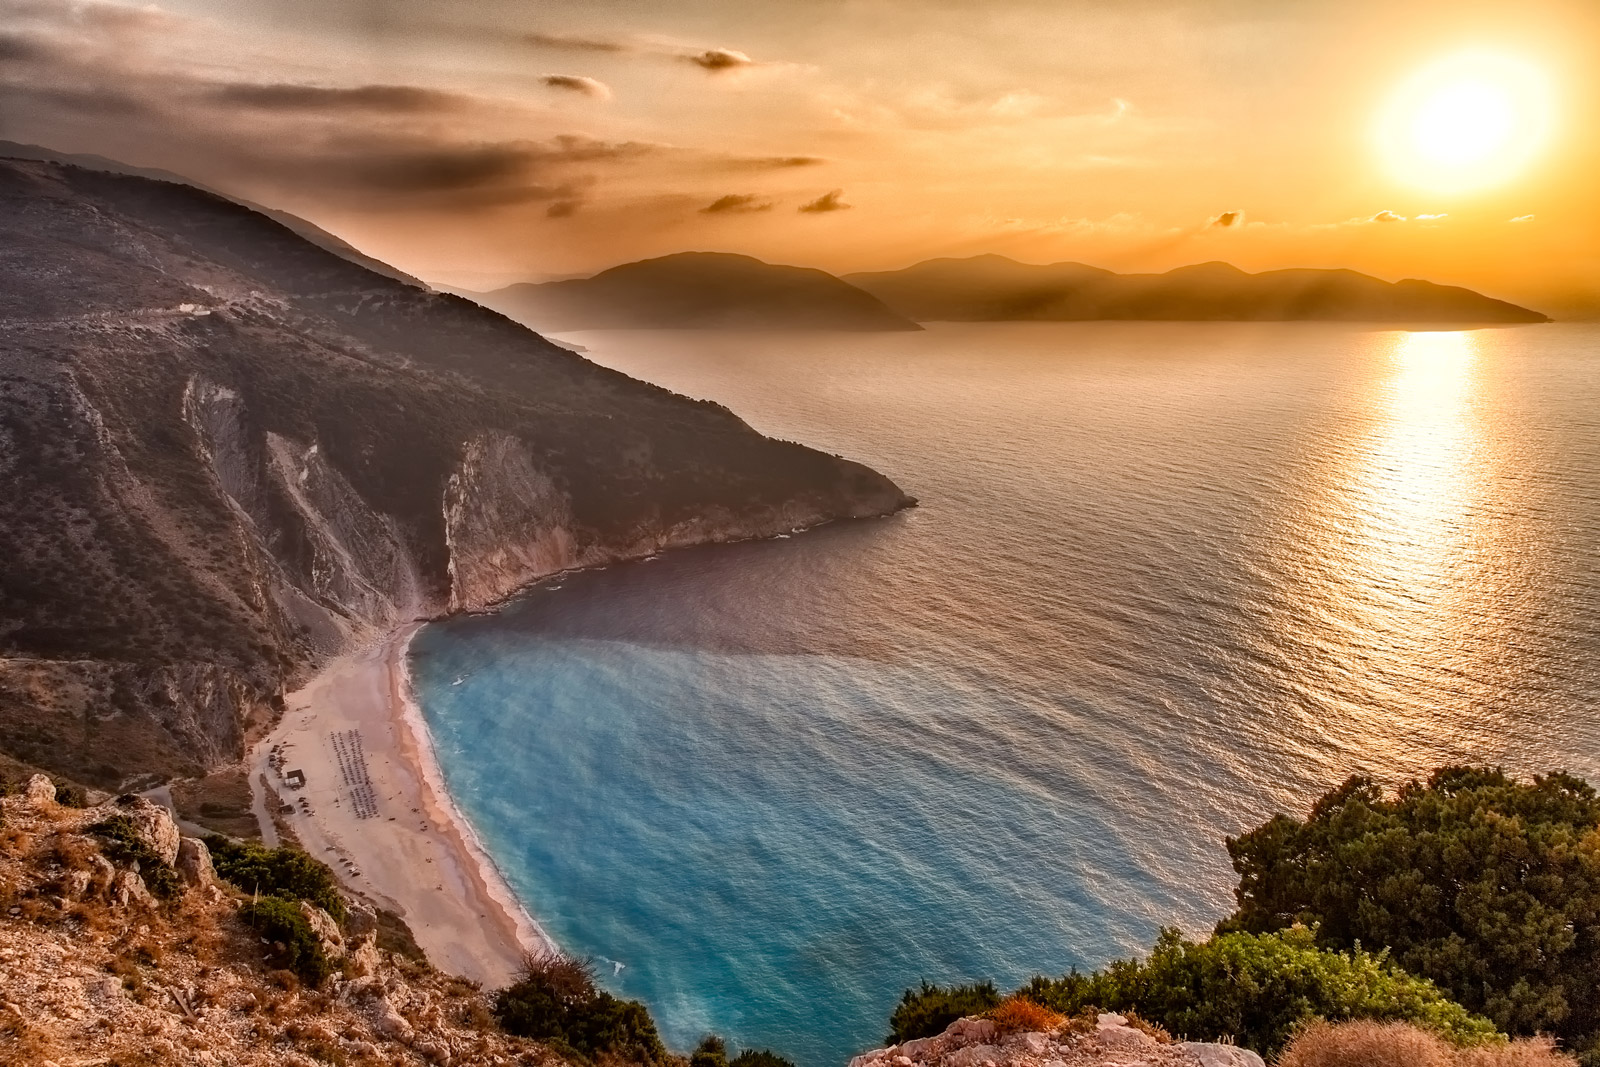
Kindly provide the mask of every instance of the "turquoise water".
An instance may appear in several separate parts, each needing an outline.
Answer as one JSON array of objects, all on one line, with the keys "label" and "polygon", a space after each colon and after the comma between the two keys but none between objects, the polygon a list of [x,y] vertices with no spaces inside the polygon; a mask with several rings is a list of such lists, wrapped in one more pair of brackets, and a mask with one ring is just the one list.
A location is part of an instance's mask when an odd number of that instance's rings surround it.
[{"label": "turquoise water", "polygon": [[879,1040],[900,989],[917,981],[991,977],[1004,984],[1141,950],[1163,924],[1201,933],[1230,907],[1232,880],[1222,840],[1360,770],[1394,781],[1451,760],[1496,761],[1522,771],[1563,767],[1600,781],[1600,331],[1576,325],[1444,334],[1332,328],[1120,324],[939,327],[919,335],[577,334],[599,362],[732,407],[759,429],[860,458],[894,477],[924,505],[892,519],[830,526],[788,539],[687,550],[538,587],[497,614],[427,627],[414,646],[415,682],[452,790],[523,900],[567,950],[595,956],[609,989],[646,1002],[676,1049],[715,1029],[738,1047],[773,1047],[806,1067],[826,1067]]}]

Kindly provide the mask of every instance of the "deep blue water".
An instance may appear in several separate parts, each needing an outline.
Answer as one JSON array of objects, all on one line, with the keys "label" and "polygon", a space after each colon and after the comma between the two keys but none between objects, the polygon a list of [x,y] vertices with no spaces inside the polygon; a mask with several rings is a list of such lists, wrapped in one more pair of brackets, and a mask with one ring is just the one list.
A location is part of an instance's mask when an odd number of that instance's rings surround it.
[{"label": "deep blue water", "polygon": [[600,959],[608,988],[647,1003],[676,1049],[715,1029],[737,1047],[773,1047],[807,1067],[831,1067],[880,1039],[901,989],[920,980],[992,978],[1003,985],[1140,951],[1164,924],[1200,933],[1228,910],[1233,883],[1222,840],[1362,770],[1394,782],[1449,761],[1488,761],[1526,772],[1560,767],[1600,780],[1600,329],[1575,325],[1433,334],[1309,326],[1033,325],[944,326],[916,335],[575,334],[598,362],[731,407],[759,429],[864,460],[891,475],[924,505],[895,519],[830,526],[785,540],[687,550],[538,587],[497,614],[427,627],[413,647],[416,684],[451,789],[524,901],[566,949]]}]

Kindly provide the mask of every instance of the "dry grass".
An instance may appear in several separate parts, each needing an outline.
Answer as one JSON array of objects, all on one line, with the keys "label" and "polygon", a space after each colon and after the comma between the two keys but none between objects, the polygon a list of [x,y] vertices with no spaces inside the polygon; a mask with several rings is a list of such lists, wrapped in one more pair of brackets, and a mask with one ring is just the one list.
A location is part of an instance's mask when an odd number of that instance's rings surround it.
[{"label": "dry grass", "polygon": [[993,1021],[1000,1035],[1023,1032],[1052,1031],[1065,1022],[1065,1016],[1014,994],[1007,998],[987,1013],[987,1017]]},{"label": "dry grass", "polygon": [[1319,1022],[1308,1026],[1287,1048],[1278,1061],[1278,1067],[1575,1067],[1575,1059],[1556,1051],[1552,1042],[1544,1039],[1520,1040],[1506,1044],[1457,1049],[1431,1034],[1409,1024],[1359,1021],[1334,1024]]},{"label": "dry grass", "polygon": [[1572,1056],[1557,1051],[1553,1039],[1541,1038],[1515,1040],[1506,1045],[1486,1046],[1456,1052],[1454,1067],[1573,1067],[1576,1061]]},{"label": "dry grass", "polygon": [[1169,1044],[1173,1042],[1173,1037],[1166,1029],[1157,1024],[1146,1021],[1130,1010],[1122,1013],[1130,1028],[1143,1032],[1162,1044]]}]

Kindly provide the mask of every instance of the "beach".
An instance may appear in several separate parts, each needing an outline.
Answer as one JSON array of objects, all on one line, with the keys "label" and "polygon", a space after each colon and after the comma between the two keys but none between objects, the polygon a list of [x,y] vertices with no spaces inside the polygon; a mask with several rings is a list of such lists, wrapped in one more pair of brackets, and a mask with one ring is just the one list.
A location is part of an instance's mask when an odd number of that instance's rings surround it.
[{"label": "beach", "polygon": [[[261,776],[294,811],[282,817],[309,853],[330,865],[346,886],[402,916],[434,967],[495,987],[508,983],[526,953],[555,946],[514,896],[447,793],[421,715],[411,699],[406,659],[409,642],[421,623],[409,623],[383,638],[332,660],[302,688],[287,696],[283,719],[252,752],[249,763],[252,788],[261,797]],[[290,787],[297,770],[305,778],[302,787]]]}]

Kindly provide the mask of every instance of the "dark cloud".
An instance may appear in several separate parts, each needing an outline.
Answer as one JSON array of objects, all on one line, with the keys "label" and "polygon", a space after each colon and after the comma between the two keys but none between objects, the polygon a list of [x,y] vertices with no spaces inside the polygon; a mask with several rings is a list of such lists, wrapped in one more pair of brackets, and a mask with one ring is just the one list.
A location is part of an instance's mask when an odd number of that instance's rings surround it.
[{"label": "dark cloud", "polygon": [[343,88],[281,83],[239,83],[220,86],[209,95],[211,99],[220,103],[271,111],[384,111],[404,113],[422,113],[460,110],[472,105],[471,98],[452,93],[406,85],[373,85]]},{"label": "dark cloud", "polygon": [[1220,228],[1230,228],[1243,222],[1243,211],[1233,210],[1223,212],[1210,219],[1209,225]]},{"label": "dark cloud", "polygon": [[703,69],[716,73],[753,65],[753,61],[748,55],[732,49],[714,48],[706,51],[685,56],[685,58]]},{"label": "dark cloud", "polygon": [[0,34],[0,62],[22,62],[46,59],[54,55],[54,50],[42,42],[30,37],[16,34]]},{"label": "dark cloud", "polygon": [[804,213],[823,213],[849,209],[853,206],[841,202],[843,190],[837,189],[829,192],[814,200],[799,206],[798,211]]},{"label": "dark cloud", "polygon": [[1387,223],[1406,222],[1406,217],[1387,209],[1378,212],[1371,217],[1368,221],[1379,223]]},{"label": "dark cloud", "polygon": [[705,214],[732,214],[761,212],[770,210],[773,206],[772,202],[762,200],[756,194],[729,194],[718,198],[699,210]]},{"label": "dark cloud", "polygon": [[638,50],[635,46],[622,42],[609,39],[550,33],[536,32],[523,35],[522,40],[527,43],[536,47],[572,52],[617,54],[633,52]]},{"label": "dark cloud", "polygon": [[545,213],[548,218],[564,218],[572,216],[579,210],[582,202],[575,200],[558,200],[547,207]]},{"label": "dark cloud", "polygon": [[723,165],[729,169],[750,170],[785,169],[821,165],[829,161],[821,157],[807,156],[781,156],[777,157],[756,157],[732,158],[723,161]]},{"label": "dark cloud", "polygon": [[546,74],[541,76],[540,81],[547,87],[578,93],[600,99],[609,99],[612,94],[608,86],[598,80],[584,76],[555,74]]}]

